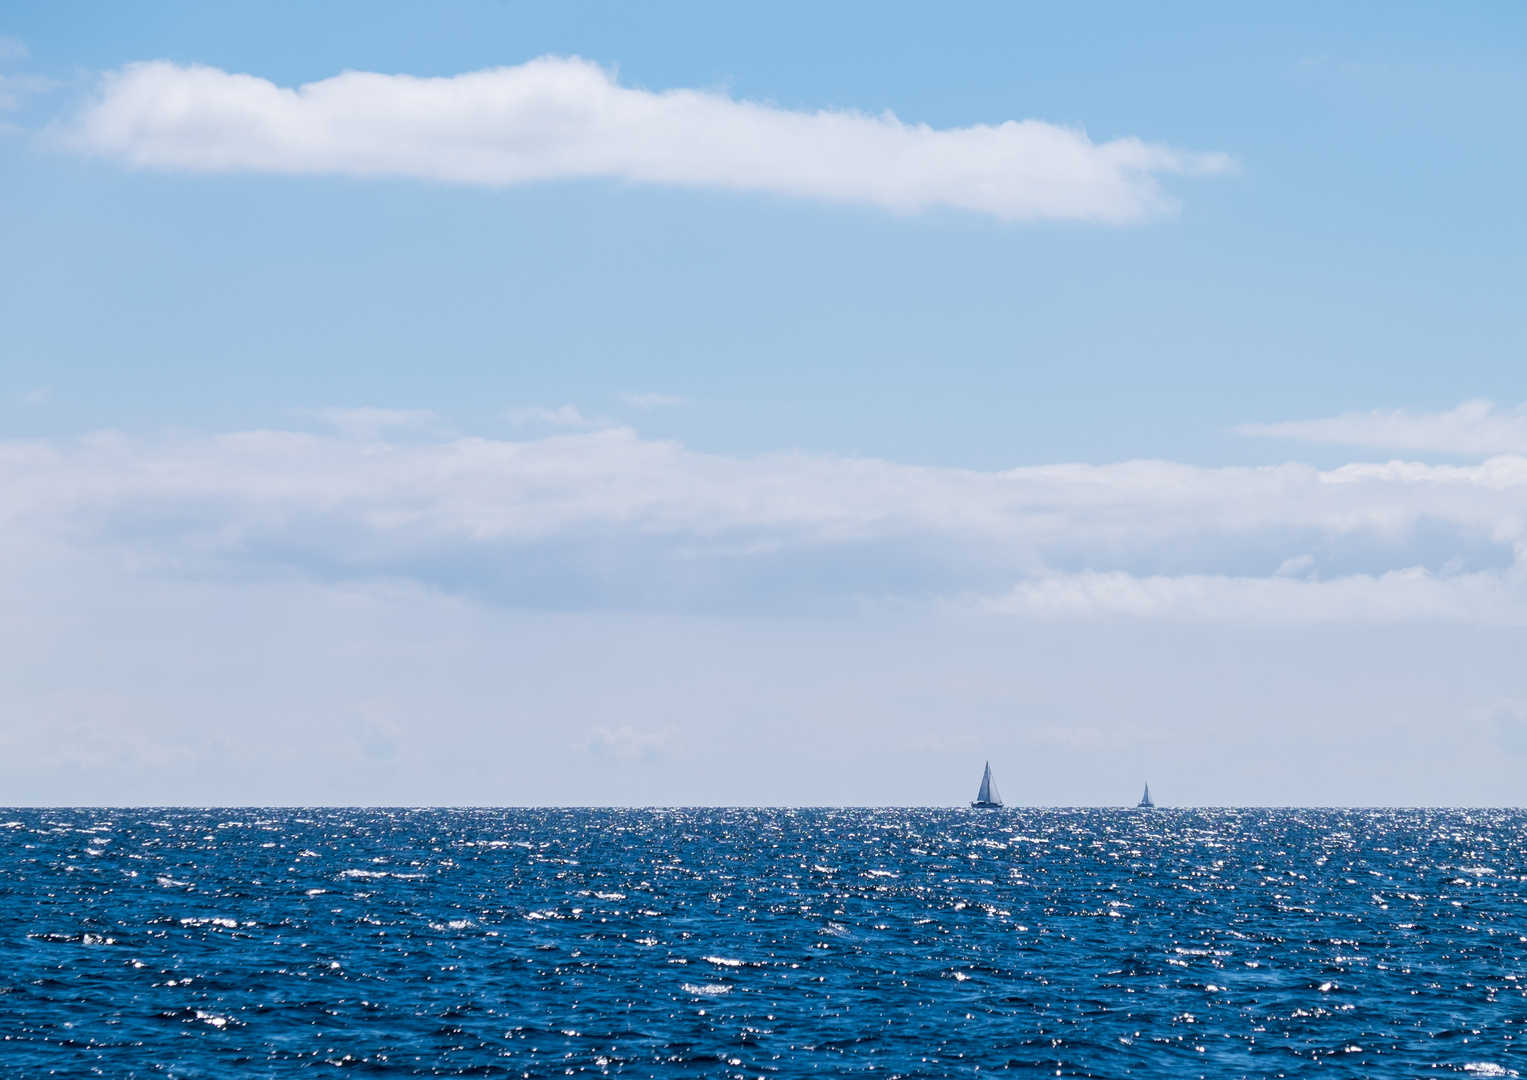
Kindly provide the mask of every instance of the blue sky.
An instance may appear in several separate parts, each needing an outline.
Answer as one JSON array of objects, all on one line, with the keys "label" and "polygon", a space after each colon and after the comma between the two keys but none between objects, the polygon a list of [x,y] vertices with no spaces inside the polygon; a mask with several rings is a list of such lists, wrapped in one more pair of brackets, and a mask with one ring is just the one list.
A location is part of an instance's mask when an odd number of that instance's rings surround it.
[{"label": "blue sky", "polygon": [[[992,758],[1014,802],[1121,802],[1145,769],[1165,802],[1520,802],[1527,682],[1527,317],[1521,305],[1526,15],[1511,5],[1132,5],[10,4],[0,22],[0,483],[6,491],[6,779],[21,801],[578,802],[564,793],[582,775],[615,802],[956,802]],[[559,57],[545,78],[584,80],[629,110],[497,169],[542,168],[536,180],[464,178],[503,120],[452,105],[413,132],[416,83]],[[1008,182],[1049,150],[976,141],[1009,120],[1077,152],[1076,210]],[[322,146],[302,142],[315,99],[275,91],[315,83],[334,89]],[[310,102],[248,136],[237,109]],[[860,169],[853,154],[897,146],[887,165]],[[186,92],[197,123],[155,110]],[[443,748],[492,748],[492,770]]]}]

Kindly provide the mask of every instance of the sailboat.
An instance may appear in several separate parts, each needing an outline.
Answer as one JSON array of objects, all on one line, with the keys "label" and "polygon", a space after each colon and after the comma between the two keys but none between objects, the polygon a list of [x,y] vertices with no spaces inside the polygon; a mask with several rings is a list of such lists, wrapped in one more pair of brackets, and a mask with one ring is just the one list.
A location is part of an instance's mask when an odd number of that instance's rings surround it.
[{"label": "sailboat", "polygon": [[1141,799],[1136,808],[1154,808],[1155,805],[1151,798],[1147,782],[1144,789],[1144,793]]},{"label": "sailboat", "polygon": [[998,791],[992,780],[990,765],[988,760],[976,799],[970,805],[975,808],[1002,808],[1004,804]]}]

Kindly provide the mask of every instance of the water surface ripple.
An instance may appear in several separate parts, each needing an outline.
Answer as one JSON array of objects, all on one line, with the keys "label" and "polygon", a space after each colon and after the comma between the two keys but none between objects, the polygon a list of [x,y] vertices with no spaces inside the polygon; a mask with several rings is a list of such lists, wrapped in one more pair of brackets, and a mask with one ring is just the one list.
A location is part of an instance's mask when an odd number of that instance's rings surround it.
[{"label": "water surface ripple", "polygon": [[1,829],[0,1071],[6,1076],[255,1077],[345,1066],[361,1075],[538,1077],[594,1074],[631,1077],[962,1076],[998,1071],[1065,1077],[1514,1076],[1527,1013],[1526,815],[1519,811],[410,810],[10,810]]}]

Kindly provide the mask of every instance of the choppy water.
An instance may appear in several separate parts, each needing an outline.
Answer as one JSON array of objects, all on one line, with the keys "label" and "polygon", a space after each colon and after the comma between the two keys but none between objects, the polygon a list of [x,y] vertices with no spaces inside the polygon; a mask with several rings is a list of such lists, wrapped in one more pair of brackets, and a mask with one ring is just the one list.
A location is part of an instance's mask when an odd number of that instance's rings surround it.
[{"label": "choppy water", "polygon": [[1527,895],[1522,812],[1436,811],[280,811],[48,811],[9,811],[0,834],[0,1071],[4,1075],[250,1077],[347,1066],[364,1074],[543,1077],[596,1073],[636,1077],[971,1076],[991,1071],[1092,1077],[1516,1075],[1519,1040],[1527,1036]]}]

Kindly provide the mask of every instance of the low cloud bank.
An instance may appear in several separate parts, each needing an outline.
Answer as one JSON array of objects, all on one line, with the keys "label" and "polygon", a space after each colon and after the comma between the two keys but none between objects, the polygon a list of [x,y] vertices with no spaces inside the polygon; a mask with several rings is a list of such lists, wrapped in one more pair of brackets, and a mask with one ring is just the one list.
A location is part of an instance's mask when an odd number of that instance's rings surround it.
[{"label": "low cloud bank", "polygon": [[0,527],[13,560],[44,549],[94,553],[140,573],[225,578],[272,572],[327,579],[394,578],[510,606],[641,610],[760,611],[868,603],[973,604],[1030,616],[1126,615],[1288,621],[1417,619],[1527,625],[1527,458],[1503,454],[1477,465],[1354,464],[1327,471],[1296,464],[1257,468],[1205,468],[1163,461],[1058,465],[985,472],[793,452],[742,458],[700,453],[618,427],[521,441],[442,437],[388,441],[389,426],[366,423],[330,436],[284,431],[135,438],[105,432],[70,442],[0,442]]},{"label": "low cloud bank", "polygon": [[97,98],[60,137],[72,147],[141,167],[205,173],[236,172],[400,177],[493,187],[570,178],[602,177],[644,183],[702,186],[871,205],[903,213],[944,206],[990,214],[1007,222],[1055,218],[1124,225],[1172,213],[1176,204],[1159,189],[1158,176],[1222,173],[1232,166],[1225,154],[1188,152],[1130,137],[1095,143],[1082,131],[1032,119],[943,130],[855,112],[789,110],[690,88],[654,92],[622,87],[608,70],[578,58],[545,57],[523,64],[434,79],[353,71],[291,89],[254,76],[165,61],[134,63],[105,76]]}]

